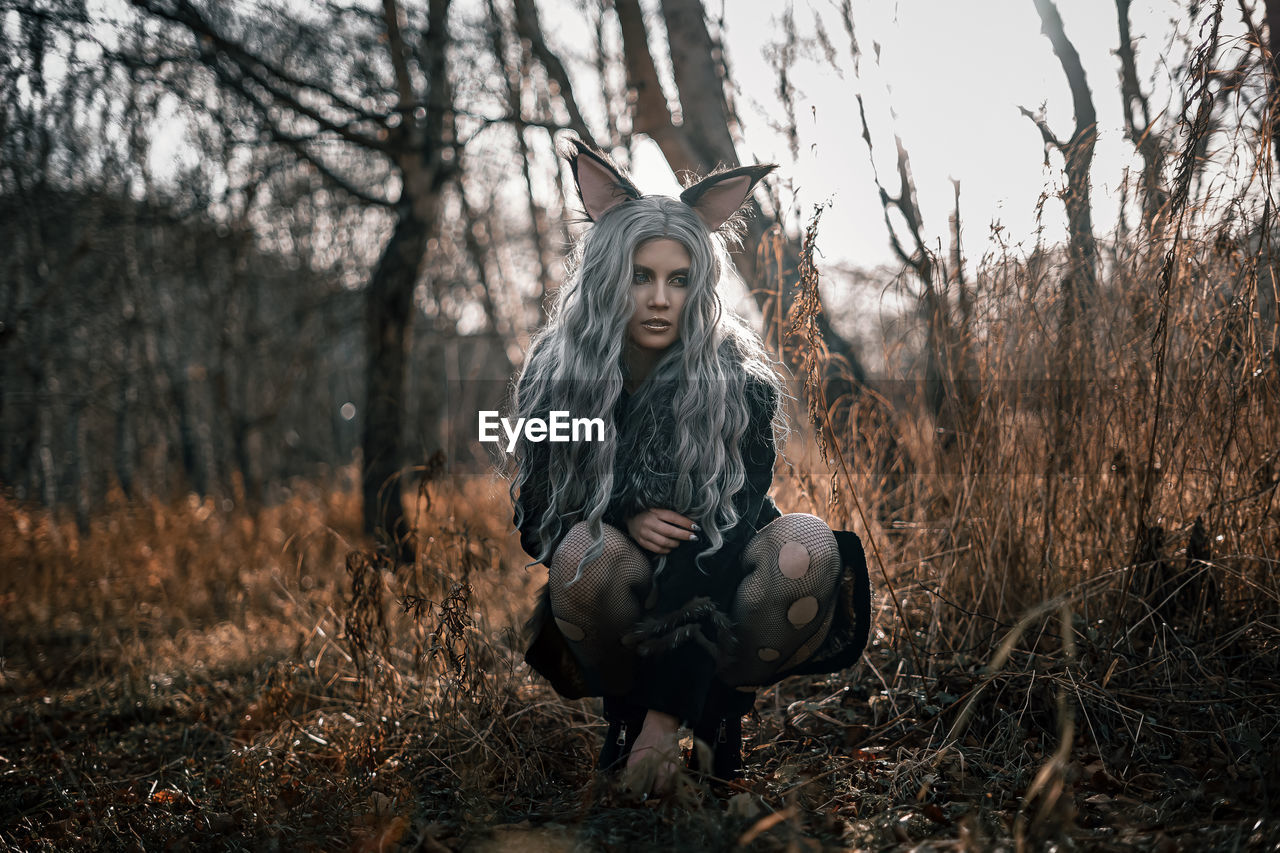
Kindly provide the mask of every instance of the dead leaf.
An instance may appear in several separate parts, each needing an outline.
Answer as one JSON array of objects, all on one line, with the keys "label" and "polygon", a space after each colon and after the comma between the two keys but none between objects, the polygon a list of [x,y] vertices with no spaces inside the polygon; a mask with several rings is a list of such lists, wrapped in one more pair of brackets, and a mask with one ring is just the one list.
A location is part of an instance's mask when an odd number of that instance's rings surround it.
[{"label": "dead leaf", "polygon": [[790,818],[795,812],[795,807],[787,807],[780,811],[762,818],[741,835],[738,841],[739,846],[747,846],[758,837],[780,823]]},{"label": "dead leaf", "polygon": [[951,822],[946,816],[941,807],[934,803],[928,803],[923,806],[923,814],[932,821],[940,825],[947,825]]},{"label": "dead leaf", "polygon": [[745,792],[733,795],[728,802],[726,811],[731,816],[746,819],[752,819],[761,813],[761,806],[754,794]]}]

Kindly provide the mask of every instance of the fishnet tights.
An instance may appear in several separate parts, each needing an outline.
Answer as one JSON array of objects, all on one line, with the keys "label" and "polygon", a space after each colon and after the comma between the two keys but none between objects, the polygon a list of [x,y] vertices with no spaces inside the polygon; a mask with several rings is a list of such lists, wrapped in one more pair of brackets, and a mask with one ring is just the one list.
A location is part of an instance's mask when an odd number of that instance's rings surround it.
[{"label": "fishnet tights", "polygon": [[553,555],[549,575],[552,612],[558,626],[582,664],[597,675],[606,694],[624,693],[630,688],[634,674],[634,655],[622,646],[621,639],[642,617],[644,601],[651,585],[652,569],[646,557],[628,537],[612,526],[604,524],[604,549],[601,555],[584,566],[582,576],[571,584],[581,560],[593,541],[584,522],[572,527]]},{"label": "fishnet tights", "polygon": [[823,520],[811,515],[798,513],[781,516],[764,527],[749,541],[742,555],[747,574],[738,586],[731,612],[740,646],[736,658],[720,671],[720,679],[732,686],[757,685],[770,682],[774,674],[807,659],[823,641],[833,608],[840,569],[839,553],[834,536]]},{"label": "fishnet tights", "polygon": [[[767,684],[775,673],[806,660],[822,642],[831,621],[840,568],[834,535],[823,521],[809,514],[788,514],[775,519],[752,538],[742,553],[746,574],[736,591],[731,611],[738,647],[736,658],[721,667],[719,678],[731,687]],[[549,575],[552,612],[560,629],[582,664],[598,676],[605,694],[623,693],[630,688],[634,675],[634,656],[620,641],[642,618],[653,575],[648,558],[625,534],[606,524],[604,528],[604,552],[584,566],[582,577],[569,585],[591,541],[585,522],[570,530],[553,556]]]}]

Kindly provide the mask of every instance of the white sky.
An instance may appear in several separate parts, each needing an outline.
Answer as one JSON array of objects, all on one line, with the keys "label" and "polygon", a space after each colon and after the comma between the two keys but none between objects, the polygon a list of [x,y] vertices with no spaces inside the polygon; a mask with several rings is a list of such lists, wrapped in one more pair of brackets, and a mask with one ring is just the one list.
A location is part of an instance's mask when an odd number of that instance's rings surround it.
[{"label": "white sky", "polygon": [[[1075,128],[1069,87],[1030,0],[920,0],[890,3],[854,0],[854,18],[862,54],[861,81],[853,77],[847,37],[830,0],[800,0],[792,5],[800,34],[813,34],[813,16],[820,13],[844,74],[841,79],[817,48],[791,68],[801,146],[793,163],[785,139],[768,126],[784,120],[763,46],[780,39],[783,4],[725,0],[726,43],[746,133],[743,160],[778,161],[783,181],[790,181],[805,220],[816,202],[831,202],[821,227],[819,245],[826,261],[868,266],[894,261],[861,132],[854,92],[860,87],[866,99],[881,179],[892,194],[897,188],[893,135],[896,130],[909,152],[928,239],[947,248],[948,218],[953,206],[952,177],[960,180],[966,257],[976,262],[987,249],[990,224],[1003,224],[1007,241],[1029,243],[1034,238],[1036,201],[1045,189],[1055,194],[1061,187],[1061,158],[1055,155],[1046,170],[1040,131],[1018,111],[1019,104],[1035,111],[1044,103],[1051,128],[1062,139]],[[1118,186],[1125,166],[1134,162],[1132,145],[1123,138],[1118,76],[1116,11],[1113,0],[1058,0],[1066,31],[1081,55],[1099,119],[1093,190],[1094,229],[1104,235],[1116,222]],[[1138,69],[1145,86],[1168,75],[1156,65],[1166,50],[1179,10],[1172,2],[1136,2],[1131,11],[1131,28],[1138,41]],[[676,186],[654,149],[638,157],[634,168],[643,190]],[[1061,201],[1051,197],[1044,209],[1045,239],[1053,243],[1066,237]],[[1156,110],[1167,107],[1167,92],[1152,101]],[[881,44],[880,68],[875,67],[873,41]]]},{"label": "white sky", "polygon": [[[816,203],[828,202],[818,242],[824,261],[868,267],[896,261],[892,255],[853,96],[860,89],[866,99],[881,178],[892,193],[897,191],[893,135],[898,132],[910,155],[928,242],[947,250],[948,218],[953,206],[952,177],[960,180],[966,257],[972,265],[988,250],[990,225],[1000,223],[1007,242],[1029,246],[1034,237],[1036,202],[1044,191],[1051,195],[1044,207],[1044,240],[1055,243],[1065,238],[1063,207],[1053,195],[1061,188],[1061,159],[1055,153],[1046,169],[1040,132],[1017,109],[1045,106],[1050,125],[1061,139],[1074,128],[1070,91],[1030,0],[853,0],[853,11],[862,58],[860,79],[853,77],[847,36],[836,14],[839,0],[795,0],[791,3],[800,35],[812,36],[814,15],[821,16],[843,73],[833,70],[815,45],[790,68],[801,144],[793,161],[785,137],[769,128],[785,119],[775,92],[776,76],[765,57],[766,46],[781,39],[780,17],[788,4],[758,0],[704,0],[712,14],[724,13],[726,42],[746,137],[739,153],[744,161],[775,161],[783,199],[800,212],[789,216],[789,227],[803,226]],[[1136,163],[1132,145],[1123,138],[1116,49],[1118,38],[1114,0],[1057,0],[1068,34],[1081,54],[1099,120],[1092,195],[1095,231],[1102,236],[1116,224],[1118,187],[1126,166]],[[1175,28],[1190,29],[1183,10],[1172,0],[1135,0],[1130,20],[1137,43],[1139,75],[1147,89],[1156,80],[1153,109],[1178,109],[1169,99],[1163,62]],[[581,92],[590,92],[595,72],[586,56],[592,35],[575,0],[538,0],[548,38],[566,61]],[[654,144],[645,143],[631,165],[642,191],[671,192],[679,188]],[[157,133],[152,165],[183,158],[181,135]],[[1240,26],[1228,10],[1223,37]],[[653,19],[659,0],[641,0]],[[110,11],[119,0],[98,0]],[[874,57],[874,43],[882,47],[878,66]],[[254,0],[268,5],[295,0]],[[590,120],[595,106],[583,101]],[[474,14],[482,7],[462,4]],[[1182,59],[1180,46],[1171,61]]]}]

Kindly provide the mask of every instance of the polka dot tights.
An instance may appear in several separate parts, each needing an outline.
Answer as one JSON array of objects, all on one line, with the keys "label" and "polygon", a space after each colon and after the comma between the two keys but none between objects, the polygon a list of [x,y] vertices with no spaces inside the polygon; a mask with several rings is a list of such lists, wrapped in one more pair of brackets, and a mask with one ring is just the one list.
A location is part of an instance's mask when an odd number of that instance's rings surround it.
[{"label": "polka dot tights", "polygon": [[[823,521],[809,514],[787,514],[776,519],[755,534],[742,553],[745,575],[735,594],[730,612],[738,648],[733,659],[722,663],[718,676],[726,685],[746,687],[770,683],[775,674],[805,661],[819,647],[830,625],[840,569],[839,555],[833,534]],[[584,566],[582,577],[570,584],[590,540],[585,523],[574,526],[553,556],[550,574],[551,607],[558,626],[583,664],[602,676],[606,694],[628,690],[634,669],[632,655],[620,641],[644,615],[644,603],[653,575],[646,555],[625,535],[606,524],[604,553]]]}]

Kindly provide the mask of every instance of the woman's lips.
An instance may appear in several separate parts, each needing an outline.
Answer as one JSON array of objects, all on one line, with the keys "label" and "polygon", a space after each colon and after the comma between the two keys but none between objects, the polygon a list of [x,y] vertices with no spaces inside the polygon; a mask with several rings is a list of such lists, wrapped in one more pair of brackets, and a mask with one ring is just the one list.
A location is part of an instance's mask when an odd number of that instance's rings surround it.
[{"label": "woman's lips", "polygon": [[672,326],[667,320],[646,320],[642,325],[646,328],[656,331],[664,331]]}]

